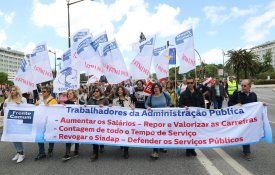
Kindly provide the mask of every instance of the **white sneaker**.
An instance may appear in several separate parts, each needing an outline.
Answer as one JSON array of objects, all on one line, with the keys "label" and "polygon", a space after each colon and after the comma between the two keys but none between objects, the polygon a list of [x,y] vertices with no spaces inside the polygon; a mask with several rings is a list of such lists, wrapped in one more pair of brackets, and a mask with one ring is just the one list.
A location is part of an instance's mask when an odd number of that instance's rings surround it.
[{"label": "white sneaker", "polygon": [[25,155],[19,155],[18,160],[17,158],[17,163],[19,163],[23,161],[25,157]]},{"label": "white sneaker", "polygon": [[19,153],[18,153],[11,159],[14,161],[18,160],[19,156]]}]

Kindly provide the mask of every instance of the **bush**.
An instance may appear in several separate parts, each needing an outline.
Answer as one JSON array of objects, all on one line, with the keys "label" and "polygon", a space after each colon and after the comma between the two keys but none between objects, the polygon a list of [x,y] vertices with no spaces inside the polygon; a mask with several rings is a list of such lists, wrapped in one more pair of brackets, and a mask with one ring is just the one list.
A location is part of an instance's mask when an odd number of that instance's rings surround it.
[{"label": "bush", "polygon": [[262,72],[264,73],[260,73],[257,75],[255,76],[259,79],[267,79],[268,76],[270,76],[270,79],[275,79],[275,72]]},{"label": "bush", "polygon": [[270,84],[275,84],[275,80],[255,80],[253,81],[255,85],[259,85]]}]

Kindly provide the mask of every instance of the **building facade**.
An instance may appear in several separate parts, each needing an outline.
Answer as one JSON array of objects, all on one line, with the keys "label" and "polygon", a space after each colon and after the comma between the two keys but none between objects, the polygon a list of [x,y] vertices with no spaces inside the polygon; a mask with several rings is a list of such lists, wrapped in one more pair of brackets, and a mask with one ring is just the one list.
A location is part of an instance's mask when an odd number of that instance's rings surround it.
[{"label": "building facade", "polygon": [[1,48],[0,46],[0,72],[4,72],[8,74],[13,74],[17,72],[18,68],[21,63],[24,56],[24,53],[19,51],[12,50],[8,47],[9,48]]},{"label": "building facade", "polygon": [[271,64],[275,69],[275,39],[274,41],[270,41],[260,45],[256,46],[252,48],[251,47],[252,52],[253,52],[259,56],[259,59],[262,63],[263,61],[263,56],[269,49],[272,53],[272,59]]}]

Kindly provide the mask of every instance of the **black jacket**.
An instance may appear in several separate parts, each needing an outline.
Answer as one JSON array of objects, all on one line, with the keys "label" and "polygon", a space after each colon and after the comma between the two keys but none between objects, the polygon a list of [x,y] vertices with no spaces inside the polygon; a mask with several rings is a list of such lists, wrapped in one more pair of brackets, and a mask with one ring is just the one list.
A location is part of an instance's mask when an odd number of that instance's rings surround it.
[{"label": "black jacket", "polygon": [[188,87],[187,87],[185,91],[181,93],[179,101],[179,107],[185,107],[183,106],[194,107],[200,107],[204,108],[205,106],[204,98],[203,97],[201,92],[195,88],[194,87],[194,91],[191,95],[191,93]]},{"label": "black jacket", "polygon": [[254,92],[250,92],[248,95],[245,93],[241,91],[237,91],[236,89],[233,94],[229,100],[228,105],[228,106],[232,106],[239,103],[244,104],[255,102],[257,102],[257,96]]}]

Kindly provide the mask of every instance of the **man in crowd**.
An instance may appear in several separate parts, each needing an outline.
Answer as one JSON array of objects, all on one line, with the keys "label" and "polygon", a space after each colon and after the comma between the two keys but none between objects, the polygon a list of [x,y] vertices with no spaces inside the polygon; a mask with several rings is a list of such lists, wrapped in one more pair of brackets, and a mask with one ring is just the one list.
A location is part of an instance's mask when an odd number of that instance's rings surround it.
[{"label": "man in crowd", "polygon": [[[179,107],[185,107],[186,109],[189,107],[199,107],[204,108],[205,106],[204,99],[201,92],[195,87],[195,83],[194,78],[190,78],[192,77],[188,78],[187,77],[186,84],[187,82],[187,87],[185,91],[182,93],[181,93],[179,101]],[[186,156],[190,157],[191,156],[196,156],[197,154],[195,151],[195,149],[186,149]]]},{"label": "man in crowd", "polygon": [[[239,91],[235,90],[233,94],[228,103],[230,107],[231,106],[236,105],[240,105],[255,102],[257,102],[257,97],[256,93],[252,92],[251,89],[251,81],[247,79],[243,80],[242,79],[241,86],[241,90]],[[250,148],[250,145],[243,145],[243,155],[246,160],[250,161],[252,160]],[[266,105],[265,103],[262,104]]]},{"label": "man in crowd", "polygon": [[215,84],[211,86],[211,98],[214,104],[214,109],[220,109],[222,108],[223,100],[228,97],[227,96],[224,88],[222,84],[220,84],[219,78],[216,78],[215,80]]}]

